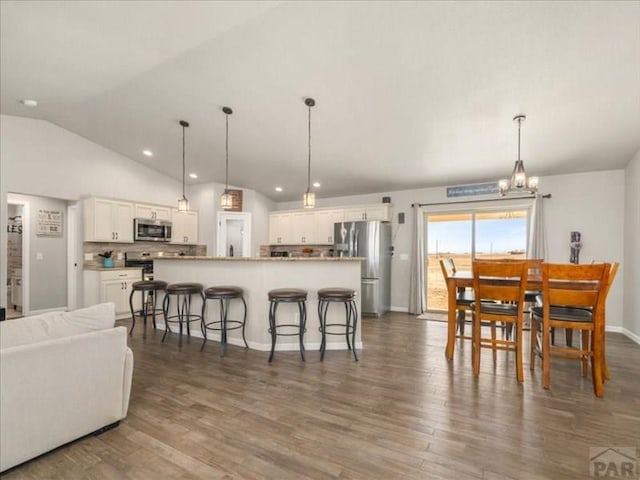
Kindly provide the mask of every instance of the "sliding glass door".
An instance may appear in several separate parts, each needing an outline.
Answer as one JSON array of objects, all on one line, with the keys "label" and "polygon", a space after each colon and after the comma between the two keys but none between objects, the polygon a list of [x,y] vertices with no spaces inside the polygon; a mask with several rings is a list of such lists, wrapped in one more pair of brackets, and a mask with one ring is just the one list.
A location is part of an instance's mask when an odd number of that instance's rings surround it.
[{"label": "sliding glass door", "polygon": [[425,284],[426,286],[427,310],[440,311],[447,309],[447,290],[439,263],[441,258],[452,258],[457,270],[471,270],[471,263],[474,258],[526,258],[527,230],[529,209],[521,207],[510,208],[481,207],[464,211],[442,211],[425,214],[425,230],[427,259]]}]

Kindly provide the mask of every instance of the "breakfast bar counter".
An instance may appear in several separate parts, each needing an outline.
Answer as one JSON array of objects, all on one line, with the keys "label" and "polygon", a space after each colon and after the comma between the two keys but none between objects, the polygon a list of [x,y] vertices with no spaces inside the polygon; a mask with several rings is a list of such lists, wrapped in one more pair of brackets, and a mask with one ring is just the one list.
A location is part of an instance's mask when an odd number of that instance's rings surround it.
[{"label": "breakfast bar counter", "polygon": [[[319,350],[321,339],[319,329],[317,293],[319,289],[331,287],[349,288],[355,290],[358,309],[360,311],[361,258],[315,257],[230,257],[196,256],[160,257],[154,257],[154,278],[170,283],[193,282],[202,284],[205,289],[212,286],[234,285],[244,289],[244,298],[247,304],[247,320],[245,334],[249,348],[268,352],[271,347],[271,337],[268,331],[269,303],[268,291],[279,288],[299,288],[307,291],[307,326],[304,342],[309,358],[313,358],[313,352]],[[299,323],[298,309],[293,305],[281,305],[278,311],[278,323]],[[278,337],[275,351],[300,350],[297,336]],[[345,323],[345,309],[339,304],[329,308],[327,319],[328,323]],[[347,350],[345,336],[330,334],[327,338],[327,350]],[[207,322],[217,319],[219,314],[219,302],[209,301],[207,305]],[[232,301],[229,306],[229,319],[242,318],[242,302]],[[244,346],[240,329],[228,332],[228,344]],[[362,349],[360,316],[356,336],[356,348]],[[208,338],[218,342],[221,335],[208,332]],[[202,336],[198,327],[191,330],[191,336]],[[192,310],[202,308],[198,299],[192,305]]]}]

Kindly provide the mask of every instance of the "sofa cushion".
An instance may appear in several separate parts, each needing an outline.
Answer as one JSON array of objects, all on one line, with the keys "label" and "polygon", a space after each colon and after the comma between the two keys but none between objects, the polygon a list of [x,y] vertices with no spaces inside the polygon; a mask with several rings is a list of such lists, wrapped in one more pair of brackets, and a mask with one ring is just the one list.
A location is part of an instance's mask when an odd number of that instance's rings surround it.
[{"label": "sofa cushion", "polygon": [[69,312],[49,312],[39,315],[0,322],[0,349],[44,341],[54,338],[58,338],[111,328],[115,326],[115,305],[111,303],[105,303]]}]

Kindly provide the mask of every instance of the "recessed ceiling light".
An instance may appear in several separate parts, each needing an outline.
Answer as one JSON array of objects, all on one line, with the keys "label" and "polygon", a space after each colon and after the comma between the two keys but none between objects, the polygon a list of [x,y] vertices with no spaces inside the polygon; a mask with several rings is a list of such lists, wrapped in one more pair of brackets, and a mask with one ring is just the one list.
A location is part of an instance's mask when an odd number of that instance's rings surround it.
[{"label": "recessed ceiling light", "polygon": [[149,150],[143,150],[142,153],[146,156],[150,157],[153,156],[153,152]]},{"label": "recessed ceiling light", "polygon": [[198,177],[198,175],[194,173],[190,173],[189,176],[189,177],[193,179],[197,179]]},{"label": "recessed ceiling light", "polygon": [[23,99],[18,101],[25,106],[30,107],[35,107],[39,104],[38,103],[36,100],[32,99]]},{"label": "recessed ceiling light", "polygon": [[275,191],[278,192],[282,192],[283,190],[283,188],[278,186],[279,187],[275,187]]},{"label": "recessed ceiling light", "polygon": [[317,182],[317,181],[313,183],[313,187],[316,187],[317,188],[321,186],[320,182]]}]

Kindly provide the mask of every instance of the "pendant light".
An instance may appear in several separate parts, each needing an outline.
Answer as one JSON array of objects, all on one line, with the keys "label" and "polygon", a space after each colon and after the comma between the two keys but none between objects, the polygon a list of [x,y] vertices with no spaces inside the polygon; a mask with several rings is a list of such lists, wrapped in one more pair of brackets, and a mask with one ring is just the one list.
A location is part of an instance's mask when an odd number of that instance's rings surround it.
[{"label": "pendant light", "polygon": [[185,212],[189,210],[189,203],[185,195],[185,128],[189,127],[189,123],[181,119],[179,122],[182,128],[182,198],[178,200],[178,211]]},{"label": "pendant light", "polygon": [[510,179],[502,179],[498,181],[499,192],[502,197],[510,193],[516,192],[517,193],[526,192],[535,193],[538,188],[538,177],[529,177],[527,178],[523,163],[520,157],[520,135],[522,122],[526,119],[526,115],[517,115],[512,120],[518,123],[518,159],[517,159]]},{"label": "pendant light", "polygon": [[226,155],[226,163],[225,184],[225,188],[224,192],[221,196],[220,200],[220,204],[221,208],[226,209],[232,208],[233,199],[231,194],[228,188],[228,177],[229,163],[228,140],[228,134],[229,130],[228,119],[233,112],[230,107],[225,106],[221,109],[225,113],[226,127],[225,147]]},{"label": "pendant light", "polygon": [[308,108],[308,170],[307,187],[306,192],[303,197],[303,208],[315,208],[315,192],[311,191],[310,173],[311,165],[311,107],[315,106],[315,100],[312,98],[306,98],[304,101]]}]

